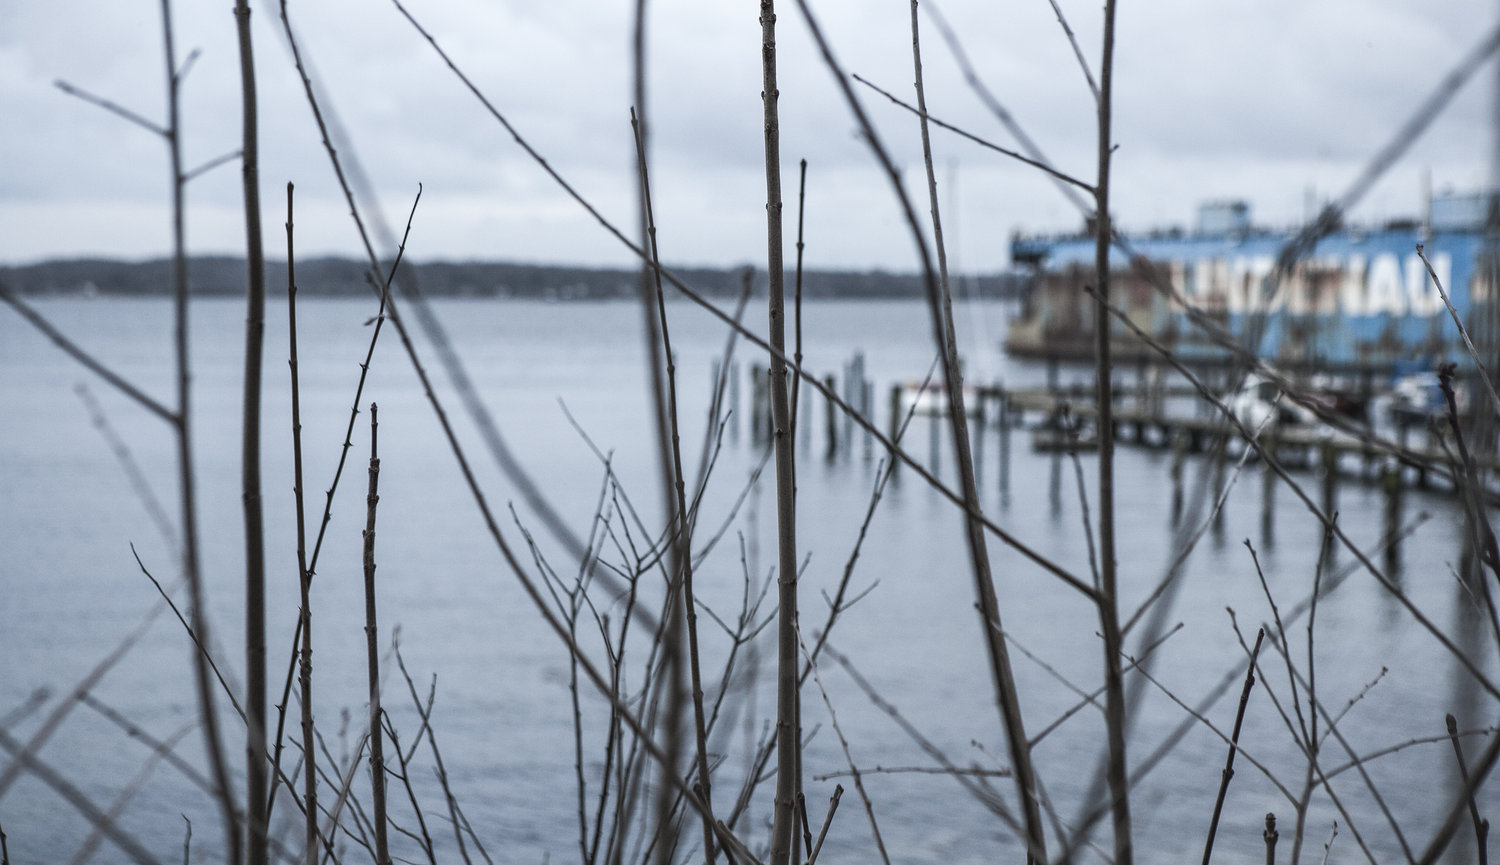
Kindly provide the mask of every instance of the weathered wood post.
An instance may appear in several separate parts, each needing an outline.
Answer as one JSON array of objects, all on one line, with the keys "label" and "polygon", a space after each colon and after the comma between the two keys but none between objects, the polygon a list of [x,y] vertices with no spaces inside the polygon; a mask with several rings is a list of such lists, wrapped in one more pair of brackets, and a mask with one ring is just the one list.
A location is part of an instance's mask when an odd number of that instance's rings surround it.
[{"label": "weathered wood post", "polygon": [[1220,503],[1226,487],[1227,439],[1227,434],[1222,432],[1214,435],[1214,442],[1211,446],[1211,458],[1213,462],[1213,480],[1214,500],[1216,508],[1213,519],[1213,529],[1217,535],[1223,532],[1224,526],[1224,514],[1227,509],[1227,502]]},{"label": "weathered wood post", "polygon": [[813,426],[813,408],[815,404],[812,397],[813,388],[803,384],[797,374],[788,370],[792,377],[790,394],[793,426],[792,444],[806,449],[810,441],[809,429]]},{"label": "weathered wood post", "polygon": [[[927,412],[927,424],[929,431],[929,443],[930,449],[929,468],[935,477],[940,475],[940,454],[942,422],[945,411],[934,410]],[[951,411],[953,406],[946,406],[946,410]]]},{"label": "weathered wood post", "polygon": [[1322,473],[1322,506],[1324,513],[1331,518],[1337,506],[1338,454],[1331,441],[1323,441],[1320,446],[1320,469]]},{"label": "weathered wood post", "polygon": [[1275,459],[1277,452],[1277,442],[1274,429],[1268,427],[1262,437],[1262,445],[1264,454],[1261,520],[1262,544],[1267,547],[1274,546],[1274,512],[1275,490],[1277,477],[1271,465],[1271,460]]},{"label": "weathered wood post", "polygon": [[[1324,513],[1330,520],[1334,519],[1337,505],[1338,461],[1339,455],[1331,441],[1326,440],[1321,443],[1320,452],[1320,463],[1323,476],[1322,505]],[[1330,541],[1325,543],[1322,557],[1325,563],[1331,563],[1336,556],[1337,546]]]},{"label": "weathered wood post", "polygon": [[[865,363],[862,351],[856,351],[850,360],[844,367],[844,376],[843,399],[852,408],[860,410]],[[853,430],[854,426],[852,417],[846,415],[843,424],[842,446],[853,449]]]},{"label": "weathered wood post", "polygon": [[1173,455],[1169,471],[1172,488],[1171,511],[1171,524],[1174,528],[1179,524],[1182,514],[1184,503],[1183,479],[1185,458],[1188,450],[1189,436],[1186,432],[1179,428],[1172,437]]},{"label": "weathered wood post", "polygon": [[741,372],[739,362],[735,360],[730,362],[728,381],[728,408],[730,412],[730,435],[732,439],[737,441],[738,437],[740,408],[740,376]]},{"label": "weathered wood post", "polygon": [[765,440],[769,422],[768,402],[769,398],[769,382],[767,369],[757,363],[751,365],[751,380],[750,433],[752,443],[759,443]]},{"label": "weathered wood post", "polygon": [[1002,383],[998,386],[999,414],[997,423],[999,440],[999,477],[1002,506],[1009,506],[1009,492],[1010,456],[1011,449],[1010,442],[1012,420],[1009,396]]},{"label": "weathered wood post", "polygon": [[[837,411],[836,404],[829,398],[826,402],[826,422],[827,442],[825,456],[826,460],[833,461],[837,455],[838,446]],[[829,394],[836,394],[837,382],[835,376],[828,374],[824,380],[824,384]]]},{"label": "weathered wood post", "polygon": [[[872,381],[866,379],[861,382],[861,395],[860,412],[867,423],[873,424],[874,385]],[[866,462],[872,461],[874,440],[870,427],[866,426],[863,431],[863,457]]]},{"label": "weathered wood post", "polygon": [[[899,439],[903,417],[902,408],[902,402],[903,384],[896,383],[891,386],[889,400],[888,438],[894,443],[899,444]],[[899,477],[898,469],[900,464],[898,459],[892,454],[890,470],[892,481]]]},{"label": "weathered wood post", "polygon": [[1055,518],[1061,514],[1062,507],[1061,488],[1062,459],[1063,449],[1059,447],[1051,448],[1049,487],[1049,495],[1050,513]]},{"label": "weathered wood post", "polygon": [[1403,472],[1401,463],[1394,459],[1387,462],[1381,469],[1380,482],[1385,498],[1384,507],[1384,532],[1387,543],[1384,554],[1384,567],[1388,575],[1393,575],[1399,572],[1401,563],[1401,543],[1399,539],[1402,518],[1404,485],[1402,476]]},{"label": "weathered wood post", "polygon": [[985,408],[986,398],[986,392],[984,388],[976,388],[975,395],[975,426],[976,432],[973,439],[973,451],[972,456],[976,480],[976,484],[981,483],[983,478],[984,428],[986,416]]}]

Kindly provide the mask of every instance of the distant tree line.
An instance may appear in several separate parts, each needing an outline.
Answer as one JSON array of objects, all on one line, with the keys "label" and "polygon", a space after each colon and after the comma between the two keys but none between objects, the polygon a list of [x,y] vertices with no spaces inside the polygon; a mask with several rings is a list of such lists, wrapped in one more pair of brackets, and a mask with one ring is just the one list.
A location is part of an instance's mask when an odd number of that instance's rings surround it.
[{"label": "distant tree line", "polygon": [[[402,266],[426,295],[446,297],[503,297],[579,300],[631,297],[636,293],[639,270],[611,269],[490,262],[434,262]],[[105,259],[68,259],[23,266],[0,266],[0,280],[22,294],[93,294],[127,296],[167,294],[169,283],[169,261],[161,258],[139,262]],[[915,298],[923,295],[918,275],[873,271],[807,271],[803,277],[803,295],[812,298]],[[373,291],[364,265],[350,258],[310,258],[296,261],[298,293],[337,296],[359,296]],[[192,293],[203,296],[240,294],[243,290],[245,269],[243,258],[205,255],[190,260],[189,275]],[[742,268],[680,268],[673,271],[696,290],[715,296],[734,296],[739,290]],[[1011,272],[964,278],[955,288],[960,297],[972,290],[985,297],[1011,297],[1019,290],[1023,276]],[[267,281],[270,292],[283,290],[287,279],[285,262],[267,262]],[[757,291],[763,290],[764,273],[755,282]]]}]

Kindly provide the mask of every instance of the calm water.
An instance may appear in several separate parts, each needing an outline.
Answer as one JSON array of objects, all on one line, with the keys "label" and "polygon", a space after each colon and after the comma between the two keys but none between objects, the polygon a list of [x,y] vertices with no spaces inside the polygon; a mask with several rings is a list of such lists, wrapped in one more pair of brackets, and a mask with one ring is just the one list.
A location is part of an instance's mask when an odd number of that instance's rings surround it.
[{"label": "calm water", "polygon": [[[363,402],[379,403],[380,499],[378,548],[382,644],[398,629],[404,658],[422,690],[437,676],[436,726],[455,794],[497,862],[576,861],[577,829],[567,657],[495,550],[394,332],[384,332]],[[142,622],[157,598],[130,551],[167,584],[175,583],[174,553],[75,386],[84,382],[168,513],[176,514],[172,440],[166,426],[96,381],[7,310],[0,314],[0,654],[0,722],[25,741],[91,669]],[[636,306],[447,300],[435,308],[507,444],[576,534],[589,535],[604,468],[562,409],[604,451],[644,522],[655,526],[660,513]],[[957,513],[906,471],[886,491],[855,569],[853,591],[870,591],[839,620],[831,642],[956,764],[995,768],[1004,753]],[[1248,465],[1232,492],[1222,530],[1208,532],[1184,566],[1152,676],[1186,702],[1198,704],[1244,659],[1227,607],[1248,637],[1271,616],[1244,539],[1254,542],[1268,584],[1284,616],[1311,592],[1320,529],[1285,488],[1278,490],[1273,543],[1260,535],[1261,468]],[[1339,725],[1356,754],[1443,734],[1443,714],[1493,718],[1494,705],[1370,575],[1357,571],[1319,604],[1314,642],[1318,697],[1335,714],[1379,678]],[[242,560],[238,466],[242,307],[217,299],[194,306],[195,441],[214,638],[227,675],[239,681]],[[76,706],[40,756],[102,809],[135,786],[118,824],[164,861],[180,861],[188,823],[195,862],[218,861],[218,821],[209,800],[167,763],[141,772],[152,751],[86,705]],[[1028,728],[1034,736],[1101,681],[1097,616],[1079,595],[991,538],[1004,622],[1014,641],[1051,669],[1013,652]],[[362,413],[314,583],[316,716],[335,757],[353,747],[339,714],[361,717],[364,650],[361,551],[369,429]],[[739,408],[726,427],[700,523],[700,541],[732,517],[729,531],[697,569],[700,597],[726,621],[737,615],[747,571],[758,588],[775,562],[771,473],[732,510],[762,452],[747,430],[750,353],[741,346]],[[832,462],[823,459],[823,404],[808,399],[798,439],[803,628],[820,629],[876,480],[861,443]],[[1014,835],[948,777],[883,771],[863,780],[895,862],[1020,861]],[[1005,467],[993,427],[982,442],[981,485],[988,514],[1039,552],[1087,579],[1090,561],[1072,462],[1032,452],[1025,433],[1012,435]],[[299,306],[308,509],[319,508],[336,464],[373,309],[360,301],[304,300]],[[1285,862],[1293,831],[1293,808],[1249,757],[1299,793],[1306,766],[1267,687],[1291,716],[1286,669],[1271,663],[1252,697],[1215,854],[1218,862],[1263,862],[1263,815],[1278,814]],[[904,303],[808,303],[805,366],[831,374],[862,349],[883,429],[889,383],[922,377],[933,358],[924,305]],[[1133,803],[1138,855],[1158,861],[1200,856],[1226,746],[1198,724],[1140,782]],[[284,305],[268,312],[265,469],[273,677],[279,685],[297,606]],[[184,632],[165,613],[90,692],[156,738],[184,735],[176,751],[202,765]],[[37,307],[111,365],[164,402],[171,398],[169,304],[160,300],[43,300]],[[1443,495],[1410,492],[1405,515],[1432,514],[1404,549],[1400,586],[1434,624],[1470,649],[1493,678],[1495,647],[1470,621],[1472,604],[1453,576],[1461,528]],[[1146,597],[1174,557],[1167,453],[1126,449],[1118,455],[1119,564],[1126,611]],[[1412,745],[1364,764],[1415,852],[1425,846],[1454,781],[1447,741]],[[821,857],[840,864],[874,860],[872,832],[848,778],[821,779],[848,768],[816,686],[808,685],[803,725],[817,730],[805,757],[809,814],[820,823],[835,782],[849,786]],[[0,801],[0,819],[14,863],[57,862],[84,843],[90,826],[36,777],[23,774]],[[826,658],[820,674],[860,768],[932,767],[931,758]],[[509,542],[525,555],[519,520],[562,574],[576,569],[492,460],[425,340],[418,344]],[[713,361],[725,348],[723,328],[687,305],[670,308],[688,466],[699,463]],[[1100,714],[1083,710],[1036,746],[1036,761],[1060,822],[1072,825],[1100,757]],[[774,709],[766,667],[758,683],[740,676],[711,747],[724,761],[715,804],[726,803]],[[1038,381],[1043,375],[996,353],[1006,310],[992,305],[965,310],[964,343],[971,380]],[[1401,843],[1355,771],[1343,771],[1330,782],[1377,861],[1404,859]],[[1146,684],[1137,694],[1131,760],[1138,765],[1186,715],[1163,691]],[[1319,856],[1337,818],[1331,861],[1365,861],[1344,819],[1323,793],[1314,797],[1304,856]],[[1345,530],[1364,546],[1380,538],[1382,498],[1372,487],[1346,483],[1337,503]],[[400,675],[386,677],[387,704],[404,731],[416,728]],[[764,843],[772,789],[764,786],[752,805],[745,837]],[[1206,716],[1227,731],[1240,685],[1238,677]],[[702,616],[710,671],[726,654],[723,632]],[[1299,670],[1307,669],[1306,617],[1287,624]],[[767,631],[745,651],[739,670],[775,653]],[[430,800],[437,843],[456,861],[451,832]],[[1327,772],[1349,761],[1342,744],[1328,739],[1321,754]],[[929,457],[929,428],[913,424],[911,451]],[[426,762],[412,778],[425,797],[434,790]],[[297,831],[282,802],[276,818],[290,840]],[[585,695],[584,708],[597,726],[602,703]],[[106,841],[96,860],[125,861]],[[1095,461],[1081,459],[1091,500]],[[50,696],[40,709],[25,708],[40,688]],[[1486,792],[1479,805],[1491,815],[1500,797]],[[1202,465],[1188,462],[1189,499]],[[937,457],[944,476],[953,462],[944,444]],[[1316,477],[1297,475],[1316,499]]]}]

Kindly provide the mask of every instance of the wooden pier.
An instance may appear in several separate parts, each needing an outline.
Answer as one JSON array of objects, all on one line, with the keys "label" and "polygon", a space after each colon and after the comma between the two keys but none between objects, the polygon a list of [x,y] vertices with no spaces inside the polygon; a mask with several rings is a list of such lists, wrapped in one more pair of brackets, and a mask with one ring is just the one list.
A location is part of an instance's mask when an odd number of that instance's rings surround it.
[{"label": "wooden pier", "polygon": [[[1398,441],[1388,442],[1367,433],[1346,432],[1329,426],[1286,425],[1267,427],[1258,437],[1263,449],[1272,452],[1283,465],[1358,475],[1371,482],[1381,480],[1389,463],[1403,470],[1399,474],[1421,488],[1434,476],[1450,477],[1457,452],[1424,428],[1413,425],[1400,428]],[[1116,442],[1154,448],[1178,448],[1193,454],[1224,446],[1237,453],[1243,448],[1243,435],[1194,389],[1181,388],[1151,396],[1125,390],[1113,409],[1113,437]],[[998,403],[999,411],[979,413],[1005,419],[1014,426],[1027,426],[1028,417],[1037,419],[1031,428],[1042,432],[1035,441],[1039,448],[1067,447],[1067,437],[1045,434],[1061,417],[1068,417],[1086,430],[1085,436],[1096,436],[1097,406],[1093,389],[993,388],[981,389],[981,399]],[[1500,456],[1489,453],[1473,457],[1476,467],[1490,473],[1500,469]],[[1196,412],[1172,411],[1168,406],[1189,401]],[[1097,446],[1083,438],[1084,447]]]},{"label": "wooden pier", "polygon": [[[1258,441],[1285,467],[1318,471],[1334,483],[1340,475],[1374,483],[1426,487],[1436,479],[1442,487],[1455,487],[1454,449],[1419,425],[1400,427],[1396,442],[1359,431],[1352,420],[1349,432],[1322,425],[1276,425],[1262,430]],[[1141,374],[1137,385],[1118,387],[1113,412],[1113,440],[1120,444],[1170,450],[1180,454],[1242,453],[1245,443],[1238,429],[1192,387],[1151,381]],[[1001,429],[1002,455],[1009,456],[1009,431],[1024,428],[1031,432],[1035,450],[1088,450],[1097,447],[1097,404],[1091,384],[1054,385],[1033,387],[965,386],[965,402],[981,453],[986,429]],[[861,432],[830,403],[815,397],[811,388],[801,388],[805,412],[799,425],[804,445],[815,432],[824,440],[823,457],[833,461],[860,452],[867,461],[878,451],[870,434]],[[938,422],[947,412],[947,398],[939,383],[907,381],[890,384],[883,428],[892,437],[909,415],[926,420],[931,461],[935,463],[945,437]],[[857,354],[842,369],[843,376],[827,375],[822,383],[865,417],[876,421],[875,384],[865,376],[863,358]],[[765,368],[752,365],[750,428],[753,439],[770,439],[770,416]],[[1470,443],[1475,465],[1485,475],[1500,474],[1500,458],[1494,447],[1477,447]],[[1500,503],[1500,490],[1487,490],[1486,497]],[[715,366],[715,381],[723,373]]]}]

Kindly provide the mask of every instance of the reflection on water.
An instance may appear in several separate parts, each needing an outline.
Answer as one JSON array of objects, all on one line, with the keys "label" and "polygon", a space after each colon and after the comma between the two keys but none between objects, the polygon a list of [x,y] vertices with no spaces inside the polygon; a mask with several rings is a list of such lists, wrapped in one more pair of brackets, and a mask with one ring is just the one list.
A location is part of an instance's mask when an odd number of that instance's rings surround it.
[{"label": "reflection on water", "polygon": [[[1246,654],[1235,631],[1276,630],[1266,590],[1276,602],[1299,672],[1314,658],[1318,697],[1364,764],[1412,849],[1420,851],[1443,815],[1455,768],[1442,717],[1451,710],[1466,730],[1489,726],[1497,703],[1347,551],[1319,563],[1323,530],[1282,482],[1268,488],[1253,463],[1128,448],[1118,453],[1116,505],[1123,615],[1160,593],[1126,639],[1131,653],[1151,653],[1153,682],[1130,676],[1136,848],[1162,860],[1199,856],[1227,746],[1217,732],[1231,727]],[[437,675],[435,720],[455,788],[480,836],[509,862],[571,857],[576,849],[576,804],[567,657],[495,554],[408,364],[392,342],[378,347],[367,397],[381,405],[381,620],[400,627],[403,655],[421,686]],[[133,627],[154,599],[130,552],[168,576],[173,558],[71,388],[84,374],[9,314],[0,316],[0,527],[7,601],[0,605],[0,718],[18,739],[35,733],[42,713],[21,711],[37,688],[70,688]],[[644,526],[660,522],[635,306],[452,301],[435,305],[479,393],[517,455],[576,533],[587,538],[605,469],[557,406],[559,399],[604,454]],[[892,704],[958,765],[992,767],[1006,748],[994,709],[958,512],[904,469],[888,485],[853,568],[852,597],[830,639]],[[1075,706],[1099,684],[1098,616],[1085,599],[998,541],[991,552],[1008,637],[1039,660],[1014,660],[1029,731],[1073,713],[1033,747],[1048,798],[1065,824],[1088,805],[1104,729],[1098,711]],[[210,300],[198,305],[195,358],[206,571],[221,646],[237,645],[239,560],[237,304]],[[1219,862],[1263,861],[1264,814],[1278,813],[1286,857],[1296,819],[1280,787],[1300,792],[1306,772],[1285,660],[1264,648],[1214,855]],[[1027,430],[975,428],[985,512],[1038,553],[1089,582],[1090,557],[1073,457],[1032,452]],[[803,628],[821,627],[868,508],[878,457],[857,446],[823,459],[826,406],[804,389],[798,472]],[[749,383],[727,387],[731,413],[698,525],[730,528],[696,570],[703,603],[720,615],[740,609],[746,573],[758,588],[776,558],[769,475],[746,487],[764,452],[749,433]],[[864,781],[893,858],[904,863],[1012,860],[1021,852],[1014,833],[948,778],[918,772],[870,771]],[[336,503],[315,588],[319,722],[335,755],[355,745],[339,711],[361,710],[360,493],[345,489]],[[308,487],[326,488],[337,461],[370,310],[360,302],[315,300],[298,304]],[[921,303],[806,304],[806,366],[822,378],[862,349],[882,430],[885,387],[921,377],[933,362]],[[1492,677],[1496,641],[1482,600],[1449,573],[1464,533],[1458,512],[1440,492],[1409,490],[1404,514],[1433,513],[1401,547],[1401,592]],[[45,300],[41,309],[150,393],[170,393],[165,301]],[[145,729],[164,737],[195,717],[182,633],[162,621],[92,693]],[[289,647],[297,597],[288,457],[285,377],[268,376],[265,473],[273,591],[271,647]],[[1377,862],[1404,859],[1402,844],[1369,790],[1340,743],[1325,739],[1319,756],[1345,814],[1319,791],[1306,818],[1305,859],[1341,824],[1330,862],[1360,859],[1345,829],[1349,816]],[[41,753],[98,802],[110,802],[147,754],[97,713],[77,709]],[[162,766],[124,810],[120,823],[164,860],[181,856],[183,813],[194,822],[194,861],[212,861],[215,816],[196,789]],[[90,826],[29,775],[0,799],[0,818],[16,862],[52,861],[86,838]],[[860,767],[932,767],[933,759],[835,665],[820,671]],[[709,436],[708,400],[725,334],[690,308],[670,308],[689,466]],[[764,734],[774,699],[765,659],[758,678],[740,678],[711,748],[724,759],[716,789],[733,789]],[[171,510],[171,445],[159,423],[97,387],[104,412]],[[808,810],[820,812],[847,763],[816,693],[804,705]],[[1379,488],[1350,482],[1339,491],[1339,525],[1362,550],[1378,550],[1388,522]],[[820,859],[835,865],[876,856],[863,810],[847,795]],[[533,530],[538,520],[484,452],[471,421],[454,414],[491,504],[516,503],[516,521]],[[914,418],[908,446],[950,480],[954,465],[942,425]],[[992,357],[1007,384],[1039,383],[1047,373]],[[747,836],[765,837],[769,788],[753,803]],[[575,565],[537,528],[539,550],[561,572]],[[1076,457],[1090,498],[1097,458]],[[1293,478],[1318,501],[1317,475],[1297,471]],[[285,338],[269,332],[268,358],[285,357]],[[586,693],[582,711],[596,720],[608,707]],[[220,650],[231,679],[241,675],[236,651]],[[390,707],[398,726],[414,728],[410,708]],[[1315,578],[1325,586],[1314,619],[1308,604]],[[1243,541],[1255,537],[1265,590]],[[1486,815],[1500,802],[1487,785],[1478,802]],[[744,657],[772,657],[763,635]],[[713,646],[707,664],[723,662],[722,632]],[[1470,758],[1489,740],[1465,740]],[[451,834],[436,843],[452,857]]]}]

